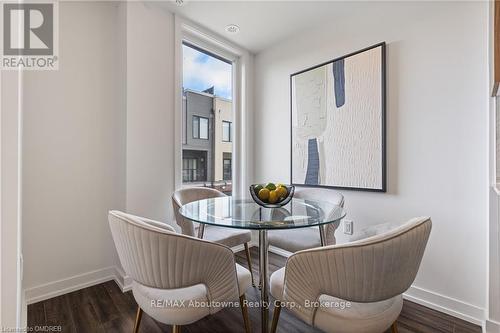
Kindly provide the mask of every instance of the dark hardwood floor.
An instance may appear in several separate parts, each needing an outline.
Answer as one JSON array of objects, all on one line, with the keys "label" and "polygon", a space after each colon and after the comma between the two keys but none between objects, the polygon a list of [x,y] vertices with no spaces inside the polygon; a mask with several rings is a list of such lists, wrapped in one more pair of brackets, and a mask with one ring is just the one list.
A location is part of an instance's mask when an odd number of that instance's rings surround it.
[{"label": "dark hardwood floor", "polygon": [[[113,280],[104,283],[40,302],[28,306],[28,326],[36,330],[35,326],[62,326],[62,332],[132,332],[137,306],[131,292],[122,293]],[[482,332],[480,327],[405,300],[403,309],[398,321],[398,328],[400,333],[416,332],[425,333],[447,332],[452,333],[471,333]],[[239,308],[228,308],[190,325],[182,327],[182,333],[209,332],[244,332],[242,316]],[[299,332],[307,333],[320,332],[303,323],[286,310],[282,310],[277,332],[286,332],[290,333]],[[144,313],[139,332],[171,332],[171,327],[157,322]],[[253,332],[260,332],[260,312],[258,308],[249,308]],[[284,266],[285,258],[270,253],[269,259],[271,272]],[[257,277],[258,259],[258,252],[256,248],[252,248],[252,263],[255,277]],[[247,293],[247,300],[258,301],[259,293],[257,288],[251,288]],[[244,251],[236,254],[237,262],[246,266]]]}]

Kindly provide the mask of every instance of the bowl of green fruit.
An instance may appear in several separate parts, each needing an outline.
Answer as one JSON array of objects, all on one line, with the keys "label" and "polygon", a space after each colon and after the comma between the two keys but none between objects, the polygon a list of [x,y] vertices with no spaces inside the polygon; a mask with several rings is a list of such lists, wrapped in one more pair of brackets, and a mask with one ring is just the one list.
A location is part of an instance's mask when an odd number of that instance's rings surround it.
[{"label": "bowl of green fruit", "polygon": [[287,204],[292,198],[294,193],[295,187],[292,185],[285,185],[280,183],[276,184],[272,183],[268,183],[266,184],[254,184],[250,186],[250,193],[253,200],[259,205],[263,207],[270,208],[278,208],[283,206]]}]

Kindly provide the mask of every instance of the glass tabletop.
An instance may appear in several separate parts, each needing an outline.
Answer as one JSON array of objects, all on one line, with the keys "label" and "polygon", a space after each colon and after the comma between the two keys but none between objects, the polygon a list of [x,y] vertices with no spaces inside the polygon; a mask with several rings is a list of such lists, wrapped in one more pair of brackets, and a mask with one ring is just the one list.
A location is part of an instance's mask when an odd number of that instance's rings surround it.
[{"label": "glass tabletop", "polygon": [[286,229],[308,227],[337,222],[341,220],[346,214],[343,208],[335,204],[320,201],[294,198],[287,204],[279,208],[265,208],[258,205],[251,199],[236,199],[230,196],[225,197],[210,198],[192,202],[182,206],[179,211],[182,216],[195,222],[225,227],[247,229]]}]

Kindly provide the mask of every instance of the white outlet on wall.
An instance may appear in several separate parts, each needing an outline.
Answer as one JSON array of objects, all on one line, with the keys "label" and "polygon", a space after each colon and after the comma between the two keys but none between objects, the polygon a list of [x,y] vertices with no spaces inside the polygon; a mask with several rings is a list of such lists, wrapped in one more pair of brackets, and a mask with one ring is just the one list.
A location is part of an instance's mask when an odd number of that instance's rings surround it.
[{"label": "white outlet on wall", "polygon": [[343,227],[344,225],[344,234],[351,235],[353,235],[353,221],[351,220],[344,220]]}]

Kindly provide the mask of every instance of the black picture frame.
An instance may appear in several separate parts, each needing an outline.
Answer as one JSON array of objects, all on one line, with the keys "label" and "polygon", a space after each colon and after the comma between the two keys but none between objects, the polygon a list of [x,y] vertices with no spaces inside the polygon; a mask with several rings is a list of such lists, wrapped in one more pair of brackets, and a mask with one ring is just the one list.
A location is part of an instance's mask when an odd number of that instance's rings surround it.
[{"label": "black picture frame", "polygon": [[[311,187],[335,189],[374,192],[387,192],[387,163],[386,140],[386,42],[381,42],[376,44],[331,60],[319,64],[291,74],[289,79],[290,89],[290,184],[298,187]],[[301,184],[293,182],[293,116],[292,81],[294,76],[329,64],[379,47],[381,48],[381,114],[381,137],[382,141],[381,143],[382,163],[381,188],[347,187],[343,186],[319,185]]]}]

